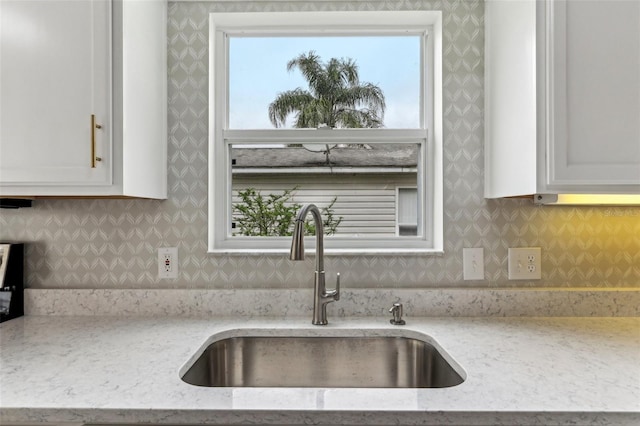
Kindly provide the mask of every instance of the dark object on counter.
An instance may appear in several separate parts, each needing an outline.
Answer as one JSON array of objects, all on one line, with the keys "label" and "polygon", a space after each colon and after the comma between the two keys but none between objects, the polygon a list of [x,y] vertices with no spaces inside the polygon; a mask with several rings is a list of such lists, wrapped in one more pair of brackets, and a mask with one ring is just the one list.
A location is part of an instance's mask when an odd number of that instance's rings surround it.
[{"label": "dark object on counter", "polygon": [[0,198],[0,208],[13,209],[32,207],[32,200],[28,199],[18,199],[4,198]]},{"label": "dark object on counter", "polygon": [[0,243],[0,323],[6,321],[19,317],[24,315],[24,244],[4,243]]}]

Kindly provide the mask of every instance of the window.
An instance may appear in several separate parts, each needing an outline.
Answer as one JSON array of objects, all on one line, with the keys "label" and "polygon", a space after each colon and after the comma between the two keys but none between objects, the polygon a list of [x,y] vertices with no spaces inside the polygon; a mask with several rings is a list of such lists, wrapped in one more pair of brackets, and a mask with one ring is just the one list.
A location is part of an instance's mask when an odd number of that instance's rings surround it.
[{"label": "window", "polygon": [[[325,211],[325,250],[329,253],[442,252],[442,175],[441,12],[388,12],[290,12],[210,14],[210,35],[209,248],[211,252],[286,252],[290,245],[287,221],[299,205],[312,202]],[[273,219],[267,224],[259,218]]]}]

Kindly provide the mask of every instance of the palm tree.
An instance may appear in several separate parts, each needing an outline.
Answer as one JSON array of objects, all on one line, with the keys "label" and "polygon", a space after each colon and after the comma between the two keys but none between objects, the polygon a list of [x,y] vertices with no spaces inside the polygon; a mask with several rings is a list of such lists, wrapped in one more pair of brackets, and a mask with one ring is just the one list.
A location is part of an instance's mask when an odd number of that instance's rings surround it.
[{"label": "palm tree", "polygon": [[272,124],[276,127],[284,126],[287,118],[291,114],[295,114],[294,128],[317,128],[324,125],[330,128],[378,128],[383,126],[383,118],[385,107],[385,100],[381,89],[372,83],[360,83],[357,64],[351,58],[331,59],[326,63],[322,63],[320,58],[313,50],[288,61],[287,68],[288,72],[298,68],[308,83],[309,90],[298,88],[280,93],[269,107],[269,117]]}]

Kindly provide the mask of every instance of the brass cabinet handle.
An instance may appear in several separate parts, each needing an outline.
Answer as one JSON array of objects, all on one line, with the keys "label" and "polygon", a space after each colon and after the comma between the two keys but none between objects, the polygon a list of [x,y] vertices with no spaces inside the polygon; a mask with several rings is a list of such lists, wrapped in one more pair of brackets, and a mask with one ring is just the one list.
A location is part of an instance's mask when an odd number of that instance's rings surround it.
[{"label": "brass cabinet handle", "polygon": [[94,113],[91,116],[91,168],[96,168],[96,162],[102,161],[102,158],[96,156],[96,140],[95,129],[102,129],[102,125],[96,123],[96,118]]}]

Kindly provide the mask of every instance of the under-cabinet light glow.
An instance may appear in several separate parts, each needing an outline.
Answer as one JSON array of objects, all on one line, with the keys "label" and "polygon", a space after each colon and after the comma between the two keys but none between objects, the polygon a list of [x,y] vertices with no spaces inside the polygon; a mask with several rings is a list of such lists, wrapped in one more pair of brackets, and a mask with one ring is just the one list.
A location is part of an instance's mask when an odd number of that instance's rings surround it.
[{"label": "under-cabinet light glow", "polygon": [[551,205],[605,205],[609,206],[616,205],[624,205],[628,206],[635,205],[640,205],[640,194],[558,194],[556,202],[548,203]]}]

